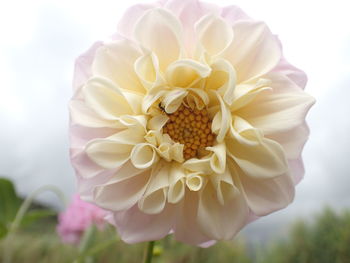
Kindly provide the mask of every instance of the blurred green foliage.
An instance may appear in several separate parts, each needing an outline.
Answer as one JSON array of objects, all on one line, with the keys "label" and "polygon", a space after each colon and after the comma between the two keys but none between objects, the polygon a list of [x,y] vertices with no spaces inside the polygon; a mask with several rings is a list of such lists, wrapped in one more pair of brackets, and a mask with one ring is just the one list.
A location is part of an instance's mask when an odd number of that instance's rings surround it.
[{"label": "blurred green foliage", "polygon": [[[292,226],[287,237],[279,240],[270,241],[262,247],[257,245],[248,245],[241,237],[231,242],[220,242],[208,248],[202,248],[191,246],[177,242],[170,236],[156,242],[154,253],[153,263],[210,263],[215,262],[226,263],[350,263],[350,210],[345,210],[340,213],[336,213],[331,208],[327,208],[311,221],[304,221],[300,220]],[[98,231],[94,226],[87,230],[78,246],[63,244],[56,233],[57,216],[55,212],[43,207],[33,205],[21,222],[20,229],[13,233],[12,238],[7,240],[10,244],[13,263],[37,263],[101,263],[114,262],[137,263],[142,261],[146,244],[128,245],[119,240],[114,227],[107,225],[103,231]],[[22,201],[17,195],[11,181],[0,178],[0,263],[3,261],[3,250],[8,248],[1,237],[5,237]]]},{"label": "blurred green foliage", "polygon": [[294,224],[287,239],[272,243],[268,248],[266,254],[261,262],[264,263],[346,263],[350,262],[350,211],[346,210],[341,213],[334,212],[331,208],[327,207],[322,213],[315,217],[314,221],[308,223],[304,221],[300,221]]}]

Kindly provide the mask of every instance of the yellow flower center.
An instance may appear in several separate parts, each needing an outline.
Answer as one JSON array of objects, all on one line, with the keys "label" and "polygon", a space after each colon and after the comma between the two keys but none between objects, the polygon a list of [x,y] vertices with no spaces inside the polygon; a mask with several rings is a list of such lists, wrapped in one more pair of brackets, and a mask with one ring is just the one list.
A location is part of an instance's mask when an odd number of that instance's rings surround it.
[{"label": "yellow flower center", "polygon": [[163,129],[163,133],[167,133],[171,137],[173,141],[178,142],[184,145],[184,158],[187,160],[195,157],[199,158],[205,150],[205,147],[209,146],[213,146],[215,135],[211,131],[211,121],[208,114],[207,110],[205,109],[200,110],[196,109],[192,109],[183,105],[181,105],[178,110],[171,114],[167,114],[169,118],[168,122],[164,125]]}]

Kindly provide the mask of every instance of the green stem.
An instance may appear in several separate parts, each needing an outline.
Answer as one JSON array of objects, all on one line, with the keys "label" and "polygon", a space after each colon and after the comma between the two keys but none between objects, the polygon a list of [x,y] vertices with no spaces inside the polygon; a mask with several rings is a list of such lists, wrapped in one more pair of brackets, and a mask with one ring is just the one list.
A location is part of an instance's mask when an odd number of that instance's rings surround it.
[{"label": "green stem", "polygon": [[41,187],[29,195],[24,201],[21,205],[14,219],[9,228],[8,234],[7,235],[4,241],[4,263],[11,263],[12,259],[12,250],[10,244],[13,238],[15,233],[19,227],[22,219],[29,208],[33,201],[37,196],[43,192],[48,191],[55,193],[58,197],[64,204],[66,207],[66,200],[63,193],[55,186],[51,185],[47,185]]},{"label": "green stem", "polygon": [[147,250],[145,256],[144,263],[150,263],[152,262],[153,250],[155,242],[156,241],[152,241],[148,242]]}]

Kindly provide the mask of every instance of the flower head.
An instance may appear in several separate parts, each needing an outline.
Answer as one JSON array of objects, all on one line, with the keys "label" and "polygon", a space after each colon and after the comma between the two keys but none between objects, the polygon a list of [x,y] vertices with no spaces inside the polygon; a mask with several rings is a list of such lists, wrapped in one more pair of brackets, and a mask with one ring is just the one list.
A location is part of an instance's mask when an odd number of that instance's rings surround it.
[{"label": "flower head", "polygon": [[71,117],[71,156],[79,182],[79,191],[84,198],[113,213],[111,220],[116,226],[123,240],[130,243],[159,239],[172,232],[177,240],[192,244],[205,244],[212,240],[230,239],[246,224],[254,219],[285,207],[293,200],[295,184],[300,180],[303,174],[301,151],[308,135],[304,117],[315,100],[303,91],[306,83],[306,75],[286,61],[282,54],[281,44],[264,23],[252,19],[236,6],[222,8],[195,0],[170,0],[148,5],[137,5],[128,10],[119,25],[118,33],[107,41],[97,43],[77,60],[74,85],[75,93],[70,105]]},{"label": "flower head", "polygon": [[85,230],[94,224],[99,228],[103,227],[105,223],[104,218],[107,214],[105,211],[98,207],[84,201],[80,199],[79,195],[74,195],[73,199],[68,208],[63,212],[59,214],[58,221],[57,231],[63,241],[67,243],[78,244]]}]

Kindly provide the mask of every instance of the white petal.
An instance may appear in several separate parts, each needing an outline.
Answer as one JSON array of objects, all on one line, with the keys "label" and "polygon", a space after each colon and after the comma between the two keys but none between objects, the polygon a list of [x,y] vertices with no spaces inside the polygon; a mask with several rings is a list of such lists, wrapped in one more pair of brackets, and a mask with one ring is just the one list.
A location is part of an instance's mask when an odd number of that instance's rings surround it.
[{"label": "white petal", "polygon": [[[85,98],[86,104],[90,107],[98,114],[103,118],[109,120],[116,120],[118,116],[131,114],[132,115],[139,112],[135,107],[140,108],[141,102],[141,97],[128,96],[128,92],[124,92],[117,87],[110,81],[106,79],[100,78],[91,78],[87,83],[83,90]],[[131,101],[127,100],[130,99]]]},{"label": "white petal", "polygon": [[230,105],[234,102],[234,92],[236,84],[236,74],[235,70],[231,64],[227,61],[223,59],[217,59],[212,65],[211,63],[212,73],[207,80],[207,87],[213,89],[217,89],[219,93],[227,104]]},{"label": "white petal", "polygon": [[136,168],[143,169],[150,167],[155,163],[157,162],[159,158],[153,145],[146,143],[141,143],[133,147],[130,158],[132,163]]},{"label": "white petal", "polygon": [[274,134],[268,135],[267,137],[273,140],[278,142],[283,148],[286,154],[287,159],[297,159],[300,155],[306,141],[307,141],[309,134],[309,130],[305,122],[304,124],[285,132],[282,132]]},{"label": "white petal", "polygon": [[204,50],[210,55],[212,56],[216,55],[224,50],[230,45],[233,39],[233,32],[232,28],[225,20],[218,16],[215,16],[210,14],[202,17],[195,25],[195,29],[199,43]]},{"label": "white petal", "polygon": [[160,87],[156,87],[151,89],[148,93],[143,99],[142,106],[142,112],[145,114],[147,114],[154,103],[168,92],[168,88],[162,86]]},{"label": "white petal", "polygon": [[232,176],[229,169],[227,168],[223,173],[211,176],[210,178],[214,188],[216,191],[217,199],[221,205],[226,205],[224,204],[228,202],[235,197],[235,195],[239,194],[239,191],[235,185],[233,181]]},{"label": "white petal", "polygon": [[196,173],[191,173],[187,174],[186,179],[186,184],[189,190],[192,191],[198,191],[202,189],[205,185],[207,181],[207,179],[204,175],[199,172],[194,172]]},{"label": "white petal", "polygon": [[151,89],[152,87],[159,86],[165,83],[165,82],[162,75],[159,70],[159,66],[158,59],[154,53],[149,53],[147,54],[142,56],[137,59],[134,66],[137,75],[143,84],[147,89]]},{"label": "white petal", "polygon": [[158,131],[162,129],[162,128],[166,123],[169,119],[165,114],[161,114],[156,116],[155,116],[150,119],[147,125],[148,129],[153,130],[154,130]]},{"label": "white petal", "polygon": [[[151,172],[148,170],[137,170],[129,169],[131,170],[122,169],[125,171],[118,171],[118,179],[112,179],[112,181],[104,185],[96,186],[94,193],[94,199],[97,204],[105,209],[116,211],[121,210],[125,210],[130,208],[137,203],[144,193],[147,187]],[[119,178],[123,175],[120,173],[128,173],[125,179]]]},{"label": "white petal", "polygon": [[[230,107],[231,111],[235,111],[247,105],[255,99],[260,93],[266,91],[271,90],[273,89],[269,86],[271,85],[271,81],[267,79],[259,79],[257,82],[253,83],[249,83],[241,84],[237,85],[234,91],[233,99],[233,103]],[[254,103],[251,104],[254,105]]]},{"label": "white petal", "polygon": [[217,134],[216,140],[219,142],[223,141],[230,126],[231,120],[232,118],[231,113],[228,108],[225,104],[221,97],[218,93],[216,93],[217,97],[220,102],[220,109],[216,114],[213,119],[212,124],[212,131]]},{"label": "white petal", "polygon": [[177,18],[168,11],[160,8],[155,8],[148,11],[140,18],[135,26],[134,36],[139,41],[142,46],[154,52],[158,56],[160,68],[164,73],[168,65],[172,62],[178,59],[181,55],[181,42],[182,28],[180,23]]},{"label": "white petal", "polygon": [[180,106],[183,101],[183,100],[187,95],[188,93],[189,92],[184,89],[174,89],[166,94],[162,102],[163,105],[166,112],[169,113],[174,113]]},{"label": "white petal", "polygon": [[103,119],[94,112],[91,108],[87,107],[86,103],[82,101],[78,100],[72,100],[69,104],[70,115],[71,117],[72,122],[81,125],[88,127],[92,127],[96,128],[101,127],[114,127],[115,129],[116,125],[115,121],[105,120]]},{"label": "white petal", "polygon": [[281,175],[273,178],[266,178],[260,179],[248,176],[235,165],[235,171],[239,176],[237,182],[240,181],[245,196],[249,207],[255,215],[264,216],[285,207],[293,201],[294,195],[294,185],[291,176],[287,173]]},{"label": "white petal", "polygon": [[191,171],[198,172],[200,172],[204,174],[211,174],[212,172],[212,170],[210,164],[210,156],[207,156],[200,159],[194,158],[187,160],[184,164],[183,162],[183,167]]},{"label": "white petal", "polygon": [[157,214],[161,212],[164,208],[166,203],[167,193],[169,185],[169,164],[165,162],[157,166],[152,169],[152,173],[151,177],[150,182],[146,191],[143,198],[137,203],[141,211],[148,214]]},{"label": "white petal", "polygon": [[212,171],[218,174],[223,173],[224,173],[225,169],[226,161],[226,150],[225,143],[221,143],[211,147],[207,147],[206,150],[214,152],[212,153],[210,160],[210,164]]},{"label": "white petal", "polygon": [[234,38],[231,44],[221,56],[232,63],[237,72],[237,83],[260,77],[274,68],[281,58],[281,52],[279,44],[268,28],[264,23],[246,20],[236,22],[233,26]]},{"label": "white petal", "polygon": [[139,132],[135,132],[131,133],[130,130],[124,130],[116,134],[105,139],[96,139],[89,142],[86,146],[85,150],[87,154],[94,162],[103,167],[107,169],[112,169],[118,167],[127,161],[130,157],[131,152],[134,146],[135,145],[143,141],[143,134]]},{"label": "white petal", "polygon": [[174,228],[174,236],[176,240],[190,244],[197,245],[204,242],[211,240],[211,238],[205,235],[199,225],[197,220],[198,208],[198,192],[194,192],[187,189],[185,192],[185,198],[179,203],[178,208],[176,212],[175,222],[176,224]]},{"label": "white petal", "polygon": [[145,91],[136,74],[134,68],[134,64],[137,58],[142,55],[140,51],[136,45],[129,40],[121,40],[108,43],[104,44],[103,46],[97,49],[92,67],[92,71],[93,75],[101,76],[111,80],[118,86],[123,89],[128,90],[132,90],[137,92],[144,93]]},{"label": "white petal", "polygon": [[212,239],[219,240],[228,240],[233,238],[242,227],[246,224],[249,213],[248,207],[242,195],[238,193],[232,198],[222,205],[217,198],[216,191],[212,184],[208,183],[203,191],[201,192],[198,210],[198,214],[197,219],[203,232]]},{"label": "white petal", "polygon": [[175,204],[179,202],[184,198],[185,192],[185,175],[183,170],[179,164],[173,164],[172,167],[170,171],[169,178],[168,200],[169,203],[171,203]]},{"label": "white petal", "polygon": [[238,115],[249,121],[253,126],[262,130],[266,135],[279,133],[287,131],[303,124],[307,113],[309,109],[315,102],[314,98],[302,91],[291,81],[284,77],[278,80],[274,78],[271,83],[272,90],[261,93],[254,99],[253,103],[247,104],[247,106],[239,110]]},{"label": "white petal", "polygon": [[121,212],[115,213],[114,219],[116,223],[117,227],[118,233],[122,240],[127,243],[134,243],[145,242],[151,240],[159,240],[163,238],[168,235],[173,226],[176,215],[174,210],[172,206],[166,206],[164,210],[161,213],[153,215],[147,214],[141,211],[138,207],[139,206],[135,206],[128,210]]},{"label": "white petal", "polygon": [[[271,178],[285,173],[289,167],[283,149],[280,144],[272,140],[263,137],[260,132],[252,127],[249,127],[249,124],[242,119],[236,116],[234,119],[233,125],[230,132],[231,138],[226,138],[226,144],[228,155],[233,158],[240,168],[244,171],[246,175],[255,178]],[[248,127],[242,130],[243,126]]]},{"label": "white petal", "polygon": [[174,87],[185,87],[183,88],[189,87],[199,80],[209,76],[211,69],[208,65],[201,63],[191,59],[182,59],[176,61],[169,65],[166,71],[166,77],[169,84]]}]

